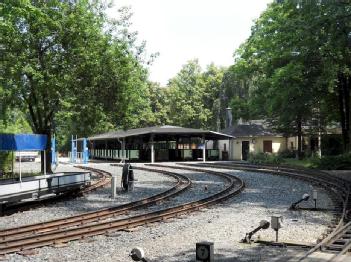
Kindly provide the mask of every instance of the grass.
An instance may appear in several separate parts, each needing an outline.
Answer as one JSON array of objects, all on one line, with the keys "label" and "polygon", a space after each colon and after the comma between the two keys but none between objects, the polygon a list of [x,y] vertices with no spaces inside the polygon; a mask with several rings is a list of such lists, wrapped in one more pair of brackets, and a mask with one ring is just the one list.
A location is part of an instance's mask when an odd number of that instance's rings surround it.
[{"label": "grass", "polygon": [[[0,181],[2,179],[19,178],[19,173],[5,173],[4,175],[0,177]],[[37,173],[33,172],[31,173],[22,173],[22,178],[26,177],[37,176],[43,175],[42,173],[38,172]]]},{"label": "grass", "polygon": [[284,165],[292,166],[296,167],[311,168],[312,168],[313,165],[311,159],[307,158],[300,160],[299,160],[295,158],[284,158],[283,166]]}]

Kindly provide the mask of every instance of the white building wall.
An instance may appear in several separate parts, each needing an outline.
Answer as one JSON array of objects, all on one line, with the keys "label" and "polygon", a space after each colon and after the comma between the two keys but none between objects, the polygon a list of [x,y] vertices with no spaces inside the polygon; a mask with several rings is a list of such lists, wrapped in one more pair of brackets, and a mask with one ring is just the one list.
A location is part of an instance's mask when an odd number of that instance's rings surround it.
[{"label": "white building wall", "polygon": [[[242,160],[242,142],[245,141],[249,141],[249,152],[254,154],[258,153],[263,152],[263,141],[268,140],[268,141],[272,141],[272,149],[273,153],[278,153],[283,151],[286,150],[286,138],[282,137],[244,137],[242,138],[236,138],[231,140],[231,145],[230,149],[231,151],[229,154],[229,160]],[[220,155],[223,153],[221,153],[224,149],[224,144],[226,144],[227,150],[229,150],[228,145],[229,144],[228,140],[220,140],[219,143]]]}]

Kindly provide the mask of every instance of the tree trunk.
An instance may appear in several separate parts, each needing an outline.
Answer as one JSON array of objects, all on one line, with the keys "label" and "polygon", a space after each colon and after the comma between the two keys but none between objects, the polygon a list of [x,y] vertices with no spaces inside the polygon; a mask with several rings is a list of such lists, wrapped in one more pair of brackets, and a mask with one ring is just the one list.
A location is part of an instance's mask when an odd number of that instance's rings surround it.
[{"label": "tree trunk", "polygon": [[347,76],[349,77],[345,77],[344,81],[346,97],[345,99],[346,115],[347,122],[348,142],[346,146],[346,152],[349,152],[351,149],[351,122],[350,103],[351,85],[351,77]]},{"label": "tree trunk", "polygon": [[297,133],[298,141],[297,145],[298,143],[297,152],[297,157],[300,161],[302,158],[302,122],[301,117],[298,117],[297,120],[296,125],[297,123]]},{"label": "tree trunk", "polygon": [[[42,151],[41,154],[41,172],[44,173],[44,170],[46,165],[46,173],[52,173],[51,164],[51,133],[50,129],[46,129],[46,131],[40,133],[46,135],[47,135],[47,144],[45,152]],[[44,159],[47,159],[46,160],[46,162],[44,166]],[[44,158],[44,153],[46,154],[45,158]]]},{"label": "tree trunk", "polygon": [[348,152],[350,149],[350,95],[350,91],[349,82],[347,78],[346,78],[344,74],[340,73],[338,76],[338,94],[339,108],[341,127],[342,129],[343,147],[344,152]]}]

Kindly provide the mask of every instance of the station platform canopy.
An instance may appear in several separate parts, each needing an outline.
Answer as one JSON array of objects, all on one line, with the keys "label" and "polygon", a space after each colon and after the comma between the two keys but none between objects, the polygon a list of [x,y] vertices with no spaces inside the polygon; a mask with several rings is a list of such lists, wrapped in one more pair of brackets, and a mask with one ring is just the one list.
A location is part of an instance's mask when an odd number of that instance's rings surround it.
[{"label": "station platform canopy", "polygon": [[116,131],[110,132],[89,137],[88,138],[89,141],[99,140],[116,139],[122,139],[124,138],[141,136],[142,137],[149,136],[153,135],[155,141],[162,140],[166,139],[171,136],[176,137],[188,137],[192,136],[202,137],[207,140],[214,140],[229,139],[234,137],[232,136],[217,132],[204,130],[200,129],[186,128],[175,126],[170,126],[167,125],[163,126],[158,126],[142,128],[126,130]]},{"label": "station platform canopy", "polygon": [[233,138],[233,136],[212,131],[174,126],[155,126],[150,127],[126,130],[114,131],[89,137],[87,138],[89,142],[88,144],[90,156],[97,159],[126,159],[136,161],[151,161],[151,163],[158,161],[175,161],[207,159],[219,159],[221,152],[219,151],[218,144],[214,141],[223,140],[228,140]]},{"label": "station platform canopy", "polygon": [[33,134],[0,134],[0,151],[42,151],[46,149],[47,145],[47,136],[45,135]]}]

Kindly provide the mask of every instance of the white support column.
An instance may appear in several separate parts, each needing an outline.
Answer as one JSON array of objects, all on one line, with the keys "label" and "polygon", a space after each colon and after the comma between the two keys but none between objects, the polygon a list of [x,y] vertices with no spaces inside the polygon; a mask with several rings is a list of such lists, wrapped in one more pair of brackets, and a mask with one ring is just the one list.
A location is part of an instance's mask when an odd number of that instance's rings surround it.
[{"label": "white support column", "polygon": [[155,161],[155,157],[154,142],[154,138],[152,134],[150,139],[151,147],[151,163],[154,163]]},{"label": "white support column", "polygon": [[206,162],[206,145],[205,136],[202,137],[203,149],[203,156],[202,159],[203,157],[203,162]]},{"label": "white support column", "polygon": [[322,156],[322,137],[321,132],[319,129],[318,136],[318,157],[321,158]]},{"label": "white support column", "polygon": [[22,182],[22,174],[21,159],[21,151],[19,151],[19,166],[20,180],[21,184]]},{"label": "white support column", "polygon": [[228,160],[232,160],[231,156],[232,154],[232,140],[230,137],[228,140]]}]

